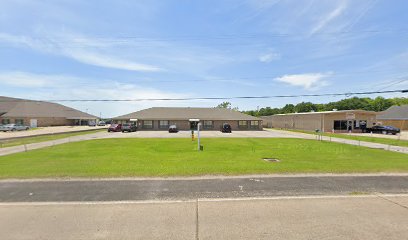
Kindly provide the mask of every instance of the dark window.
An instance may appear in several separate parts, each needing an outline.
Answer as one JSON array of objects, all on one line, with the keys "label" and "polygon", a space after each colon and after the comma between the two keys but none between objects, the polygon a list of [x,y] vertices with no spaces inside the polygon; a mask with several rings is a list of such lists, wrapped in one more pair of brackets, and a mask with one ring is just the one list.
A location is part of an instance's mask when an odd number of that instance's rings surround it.
[{"label": "dark window", "polygon": [[160,120],[159,123],[159,128],[162,129],[167,129],[169,126],[169,121],[167,120]]},{"label": "dark window", "polygon": [[24,119],[15,119],[15,124],[24,125]]},{"label": "dark window", "polygon": [[250,128],[253,129],[258,129],[259,127],[259,121],[250,121]]},{"label": "dark window", "polygon": [[238,121],[238,127],[241,129],[247,129],[248,128],[248,124],[247,121]]},{"label": "dark window", "polygon": [[213,121],[209,120],[205,120],[204,123],[204,129],[212,129],[213,127]]},{"label": "dark window", "polygon": [[334,130],[347,130],[347,120],[335,120],[334,123]]},{"label": "dark window", "polygon": [[153,127],[153,121],[151,120],[144,120],[143,122],[143,126],[141,126],[145,129],[152,129]]},{"label": "dark window", "polygon": [[4,124],[10,124],[10,119],[2,119],[2,124],[6,125]]}]

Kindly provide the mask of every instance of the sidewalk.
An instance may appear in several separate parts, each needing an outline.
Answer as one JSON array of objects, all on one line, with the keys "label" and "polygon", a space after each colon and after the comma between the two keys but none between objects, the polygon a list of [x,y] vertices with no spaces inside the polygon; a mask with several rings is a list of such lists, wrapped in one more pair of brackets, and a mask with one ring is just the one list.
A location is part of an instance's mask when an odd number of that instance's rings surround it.
[{"label": "sidewalk", "polygon": [[274,239],[279,240],[302,239],[327,239],[340,240],[347,239],[394,240],[405,239],[408,235],[408,195],[372,195],[368,196],[294,197],[281,197],[266,199],[198,199],[190,201],[113,202],[97,203],[92,202],[22,203],[0,203],[0,239],[16,240],[21,239],[29,240],[40,239],[92,240],[97,239],[189,239],[232,239],[236,240],[245,239]]},{"label": "sidewalk", "polygon": [[[360,146],[377,149],[381,149],[389,151],[398,152],[408,154],[408,147],[395,146],[391,145],[376,143],[362,141],[345,139],[332,137],[324,136],[322,136],[322,140],[325,141],[340,143],[352,145]],[[271,129],[267,129],[266,131],[285,133],[294,136],[307,139],[316,139],[317,141],[317,136],[311,134],[294,132],[281,130]]]}]

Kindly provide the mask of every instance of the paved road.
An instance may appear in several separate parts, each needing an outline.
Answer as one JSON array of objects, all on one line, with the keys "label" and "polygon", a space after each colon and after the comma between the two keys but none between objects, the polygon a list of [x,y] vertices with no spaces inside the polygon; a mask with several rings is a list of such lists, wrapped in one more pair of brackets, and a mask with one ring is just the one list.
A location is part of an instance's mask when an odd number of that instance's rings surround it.
[{"label": "paved road", "polygon": [[44,202],[89,201],[121,201],[144,200],[184,200],[202,198],[225,198],[248,197],[292,196],[315,195],[348,195],[354,193],[385,193],[389,194],[404,193],[408,194],[408,174],[399,176],[313,176],[291,177],[266,177],[198,179],[138,180],[89,180],[55,181],[51,180],[39,181],[11,181],[6,180],[0,181],[0,202]]},{"label": "paved road", "polygon": [[305,198],[281,198],[256,200],[252,199],[238,200],[200,200],[177,202],[89,203],[61,203],[57,204],[45,203],[26,203],[22,204],[6,203],[0,204],[0,239],[8,240],[55,239],[74,240],[119,239],[123,240],[132,239],[232,239],[236,240],[245,239],[274,239],[278,240],[303,239],[323,239],[342,240],[346,239],[395,240],[407,239],[408,233],[408,195],[402,196],[379,195],[379,196],[335,197]]}]

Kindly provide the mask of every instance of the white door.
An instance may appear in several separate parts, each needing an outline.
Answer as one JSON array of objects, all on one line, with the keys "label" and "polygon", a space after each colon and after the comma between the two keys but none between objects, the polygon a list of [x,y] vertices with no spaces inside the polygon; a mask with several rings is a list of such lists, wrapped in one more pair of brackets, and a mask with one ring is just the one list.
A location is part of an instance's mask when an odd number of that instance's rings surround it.
[{"label": "white door", "polygon": [[32,128],[36,128],[37,126],[37,119],[30,119],[30,127]]}]

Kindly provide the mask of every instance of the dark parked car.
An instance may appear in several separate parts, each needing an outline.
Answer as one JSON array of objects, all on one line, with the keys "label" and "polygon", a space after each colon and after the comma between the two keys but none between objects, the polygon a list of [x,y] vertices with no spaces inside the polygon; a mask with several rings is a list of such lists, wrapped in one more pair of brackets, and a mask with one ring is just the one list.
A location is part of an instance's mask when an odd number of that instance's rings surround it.
[{"label": "dark parked car", "polygon": [[170,125],[168,131],[170,133],[177,133],[178,131],[178,129],[176,125]]},{"label": "dark parked car", "polygon": [[126,123],[122,125],[121,131],[124,132],[135,132],[137,130],[137,126],[134,124]]},{"label": "dark parked car", "polygon": [[231,133],[231,128],[230,124],[226,123],[224,123],[221,127],[221,132],[226,133]]},{"label": "dark parked car", "polygon": [[108,127],[108,132],[120,132],[122,129],[122,124],[111,124],[109,128]]},{"label": "dark parked car", "polygon": [[371,128],[367,128],[366,131],[367,132],[377,133],[386,134],[390,134],[397,135],[395,134],[400,133],[400,129],[390,126],[386,126],[376,125]]}]

